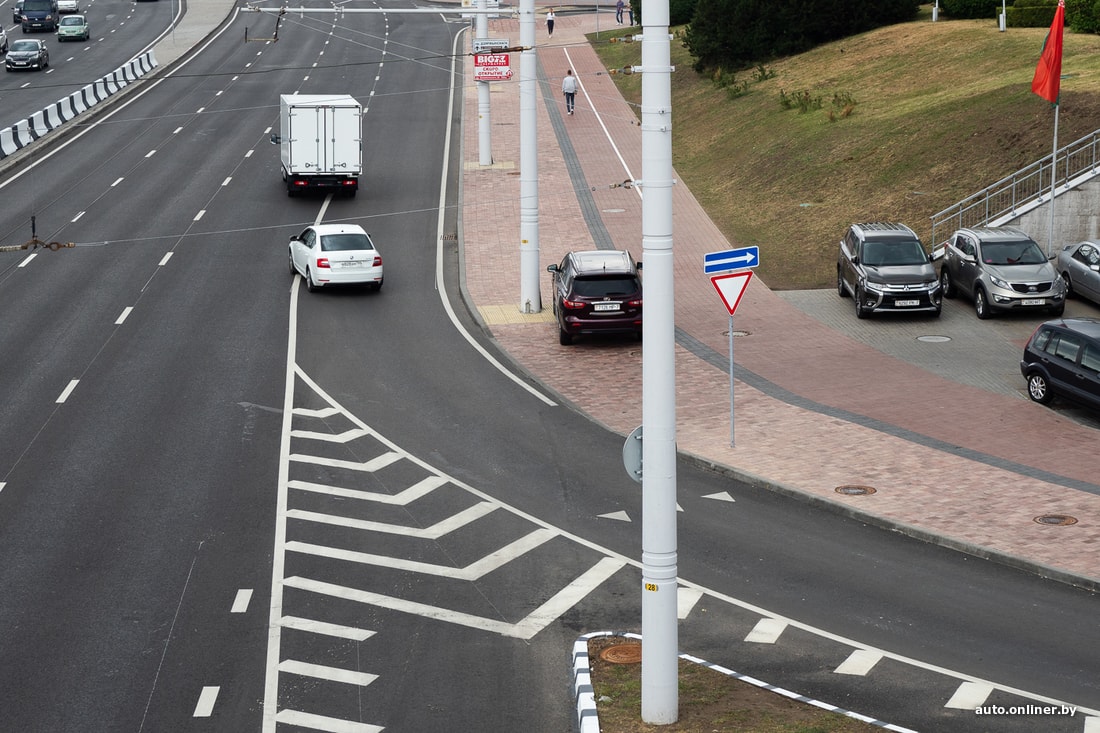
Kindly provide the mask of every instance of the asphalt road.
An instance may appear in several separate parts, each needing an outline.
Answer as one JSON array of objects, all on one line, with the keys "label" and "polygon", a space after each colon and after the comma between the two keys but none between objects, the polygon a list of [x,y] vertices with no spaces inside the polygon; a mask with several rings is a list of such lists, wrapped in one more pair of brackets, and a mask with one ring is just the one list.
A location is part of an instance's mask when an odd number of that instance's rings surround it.
[{"label": "asphalt road", "polygon": [[[236,26],[173,77],[164,79],[4,187],[0,231],[17,231],[33,212],[42,238],[78,241],[74,250],[3,255],[0,265],[0,551],[0,674],[5,724],[15,730],[570,730],[569,649],[581,632],[639,627],[640,491],[620,466],[621,440],[528,383],[503,376],[455,329],[441,297],[441,284],[460,324],[474,328],[458,297],[456,173],[463,157],[445,142],[460,123],[449,120],[452,37],[463,27],[439,17],[389,15],[292,19],[276,44],[245,44]],[[1007,688],[990,701],[1022,704],[1039,696],[1100,709],[1095,599],[1089,594],[921,543],[684,464],[679,472],[681,577],[686,584],[679,646],[709,660],[914,729],[972,730],[973,712],[943,708],[961,681],[989,680]],[[341,90],[366,101],[364,150],[368,173],[356,199],[287,198],[269,136],[280,92]],[[364,224],[384,254],[387,278],[382,292],[305,293],[288,271],[285,241],[317,217]],[[830,674],[856,648],[878,649],[886,658],[871,676]],[[745,641],[765,617],[784,626],[771,644]],[[1034,731],[1036,720],[1004,719],[989,730]],[[1043,730],[1082,730],[1079,719],[1042,720]]]}]

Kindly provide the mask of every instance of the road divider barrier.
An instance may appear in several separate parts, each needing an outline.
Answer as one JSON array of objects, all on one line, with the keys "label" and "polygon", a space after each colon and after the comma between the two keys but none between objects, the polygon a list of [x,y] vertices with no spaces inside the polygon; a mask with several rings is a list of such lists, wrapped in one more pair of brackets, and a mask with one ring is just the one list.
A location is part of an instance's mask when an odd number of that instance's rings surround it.
[{"label": "road divider barrier", "polygon": [[157,63],[152,51],[148,51],[101,78],[12,126],[0,130],[0,160],[11,155],[119,91],[156,68]]}]

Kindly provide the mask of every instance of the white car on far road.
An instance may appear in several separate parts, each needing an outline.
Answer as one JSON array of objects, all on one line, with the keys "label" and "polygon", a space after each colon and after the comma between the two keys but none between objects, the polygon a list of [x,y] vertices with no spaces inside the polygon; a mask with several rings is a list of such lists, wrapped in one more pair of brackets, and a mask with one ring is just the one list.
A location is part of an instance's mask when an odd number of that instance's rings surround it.
[{"label": "white car on far road", "polygon": [[323,287],[342,285],[364,285],[376,291],[381,289],[383,282],[382,256],[367,233],[359,225],[339,224],[321,224],[308,227],[289,241],[290,271],[302,275],[310,292]]},{"label": "white car on far road", "polygon": [[57,0],[57,12],[60,14],[75,13],[79,13],[79,0]]}]

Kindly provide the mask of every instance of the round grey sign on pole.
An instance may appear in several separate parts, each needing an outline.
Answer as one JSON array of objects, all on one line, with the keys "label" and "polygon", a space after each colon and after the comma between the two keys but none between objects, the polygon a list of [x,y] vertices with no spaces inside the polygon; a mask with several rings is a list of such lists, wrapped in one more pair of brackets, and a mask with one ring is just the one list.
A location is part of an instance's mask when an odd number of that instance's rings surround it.
[{"label": "round grey sign on pole", "polygon": [[642,483],[642,449],[643,427],[638,425],[627,437],[625,441],[622,453],[624,466],[629,476],[638,483]]}]

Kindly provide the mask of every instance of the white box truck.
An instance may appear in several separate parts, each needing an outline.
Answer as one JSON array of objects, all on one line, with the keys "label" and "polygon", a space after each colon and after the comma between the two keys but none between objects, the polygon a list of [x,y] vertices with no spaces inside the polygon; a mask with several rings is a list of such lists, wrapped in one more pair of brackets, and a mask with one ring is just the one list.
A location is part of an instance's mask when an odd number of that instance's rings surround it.
[{"label": "white box truck", "polygon": [[281,168],[288,195],[293,196],[302,191],[321,190],[354,195],[358,188],[358,182],[362,167],[362,107],[352,96],[344,94],[288,94],[280,96],[280,133],[271,139],[280,145]]}]

